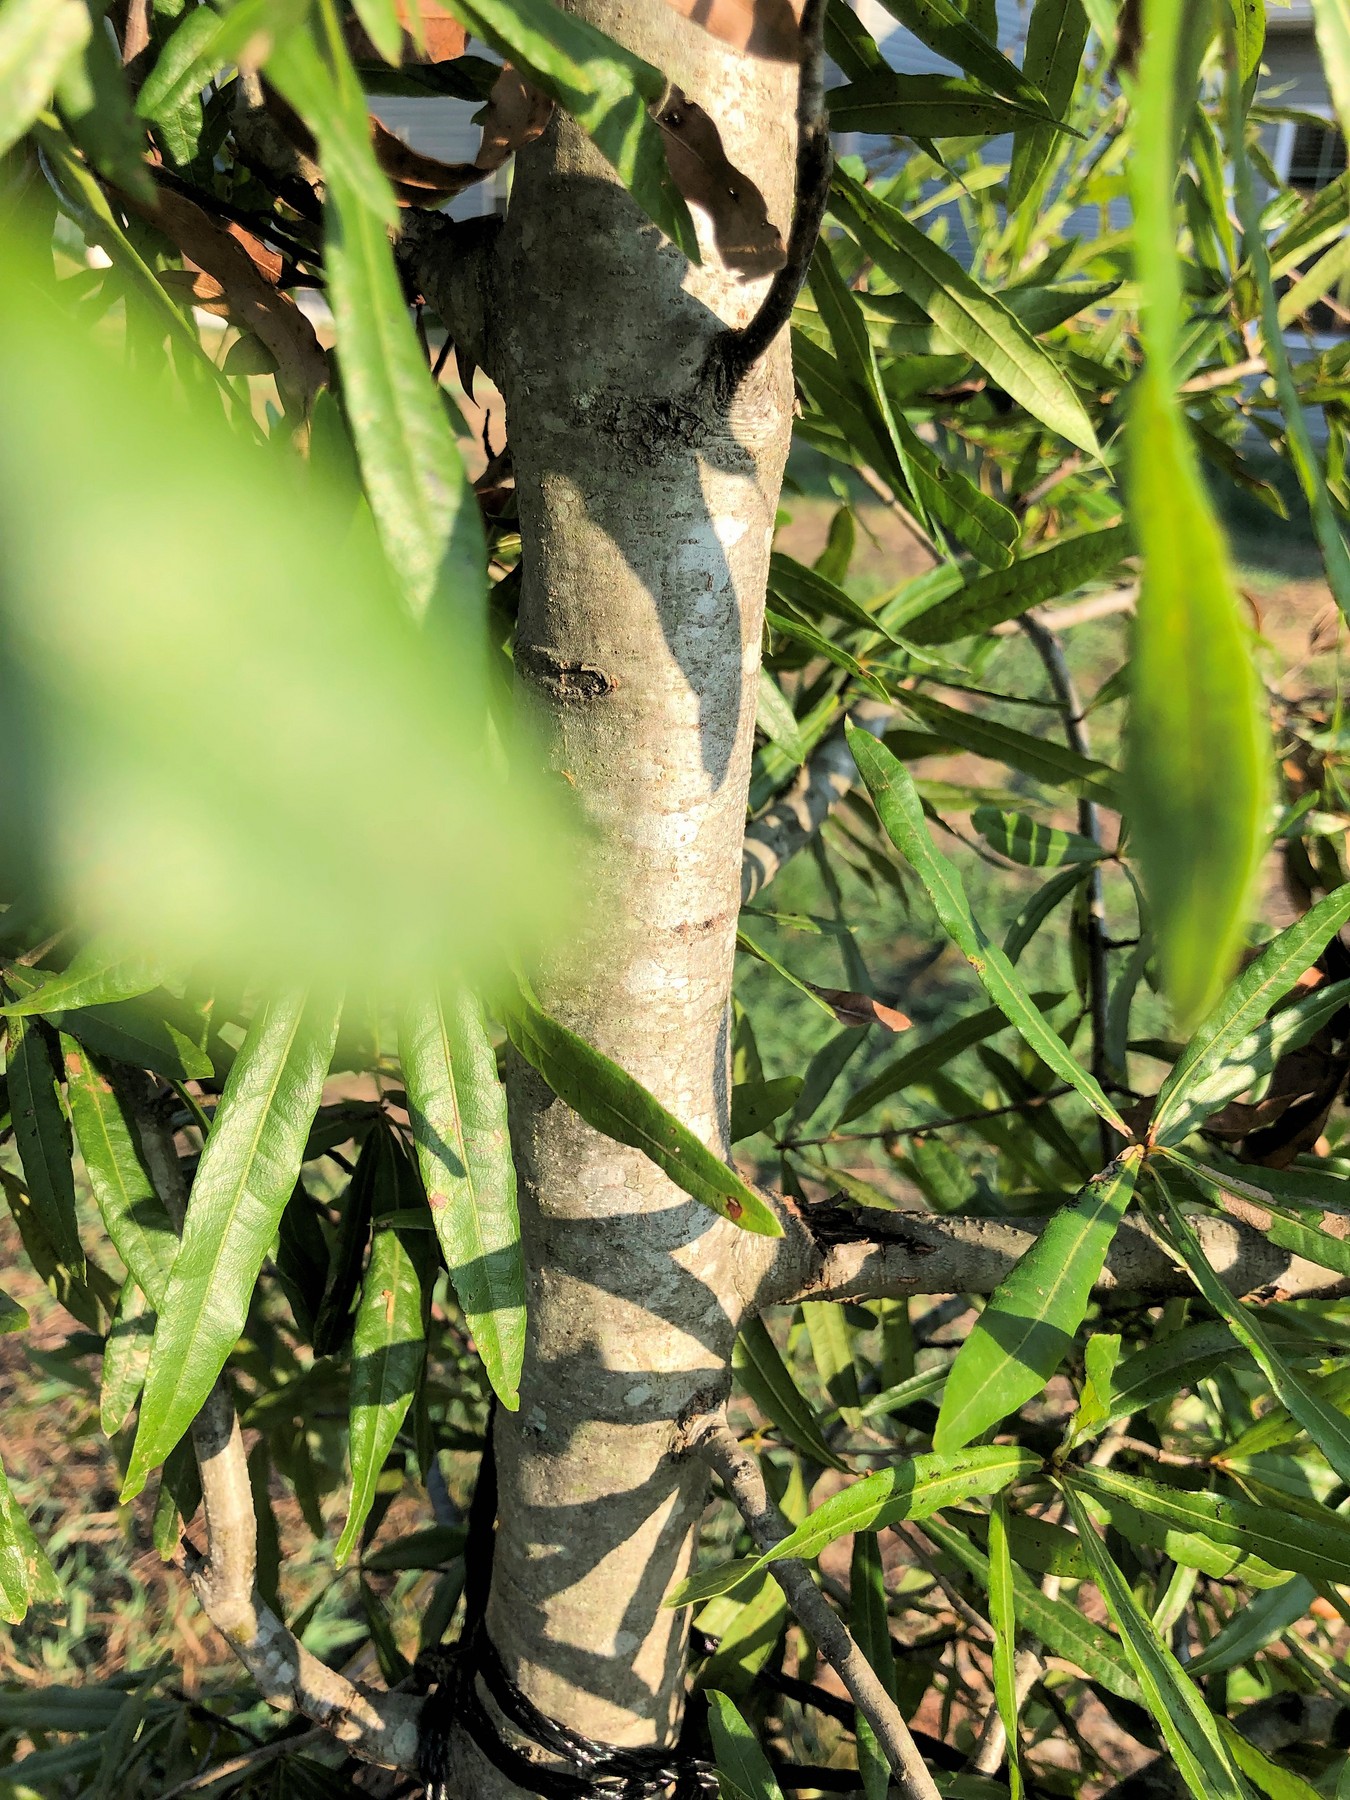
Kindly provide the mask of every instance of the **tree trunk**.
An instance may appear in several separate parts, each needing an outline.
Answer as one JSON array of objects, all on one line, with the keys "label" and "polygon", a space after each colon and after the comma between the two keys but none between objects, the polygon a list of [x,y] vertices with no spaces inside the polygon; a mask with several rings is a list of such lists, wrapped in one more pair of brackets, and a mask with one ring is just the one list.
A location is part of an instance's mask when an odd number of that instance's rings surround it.
[{"label": "tree trunk", "polygon": [[[553,1013],[628,1070],[710,1145],[728,1151],[729,1008],[768,556],[791,422],[790,362],[784,336],[724,404],[699,379],[714,339],[752,316],[766,284],[737,282],[721,265],[698,214],[705,266],[694,270],[637,209],[602,156],[570,119],[557,116],[542,140],[523,154],[491,281],[490,363],[505,392],[524,547],[516,684],[544,758],[580,811],[586,912],[579,933],[539,973],[540,998]],[[680,1717],[687,1615],[662,1609],[663,1595],[688,1569],[707,1488],[703,1466],[671,1456],[675,1421],[726,1396],[732,1339],[776,1247],[736,1231],[686,1199],[646,1158],[593,1132],[520,1063],[509,1079],[529,1291],[529,1340],[518,1414],[498,1414],[495,1438],[500,1510],[486,1628],[511,1677],[542,1712],[589,1736],[623,1746],[670,1742]],[[756,181],[785,239],[791,210],[797,66],[734,53],[657,1],[582,0],[576,10],[657,64],[716,121],[730,160]],[[526,1793],[459,1745],[464,1793]]]}]

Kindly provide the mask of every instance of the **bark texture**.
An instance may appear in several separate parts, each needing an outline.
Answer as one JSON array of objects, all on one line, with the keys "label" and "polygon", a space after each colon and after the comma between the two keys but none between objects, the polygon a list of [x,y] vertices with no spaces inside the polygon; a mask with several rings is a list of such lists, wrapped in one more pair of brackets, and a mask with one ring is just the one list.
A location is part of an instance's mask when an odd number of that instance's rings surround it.
[{"label": "bark texture", "polygon": [[[698,214],[705,266],[695,270],[642,216],[595,148],[567,117],[520,157],[508,220],[493,253],[484,361],[505,392],[525,550],[516,666],[518,692],[544,762],[576,799],[589,906],[576,940],[537,976],[543,1004],[639,1079],[704,1140],[724,1153],[728,1122],[728,1012],[769,546],[792,419],[787,345],[781,339],[725,403],[699,379],[719,334],[750,319],[767,284],[739,282],[722,269]],[[680,1720],[686,1619],[660,1602],[688,1566],[708,1483],[703,1466],[671,1454],[674,1422],[725,1397],[734,1332],[778,1246],[726,1227],[684,1197],[645,1157],[595,1134],[519,1064],[509,1082],[529,1285],[530,1335],[518,1414],[499,1416],[495,1437],[500,1503],[487,1627],[509,1675],[540,1710],[616,1746],[669,1742]],[[655,0],[581,0],[576,10],[657,64],[715,119],[730,160],[756,181],[785,237],[791,211],[796,67],[735,53]],[[465,1794],[522,1793],[461,1742],[459,1783]]]}]

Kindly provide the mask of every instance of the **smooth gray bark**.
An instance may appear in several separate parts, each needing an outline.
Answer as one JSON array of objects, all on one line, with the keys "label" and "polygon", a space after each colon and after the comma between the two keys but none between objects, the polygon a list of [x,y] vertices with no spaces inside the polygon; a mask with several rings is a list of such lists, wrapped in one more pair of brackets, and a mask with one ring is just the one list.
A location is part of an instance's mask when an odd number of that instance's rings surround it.
[{"label": "smooth gray bark", "polygon": [[[751,318],[766,286],[730,278],[699,223],[705,266],[695,270],[645,219],[592,144],[569,118],[556,117],[542,140],[520,155],[509,214],[488,273],[485,362],[505,395],[525,548],[516,683],[543,762],[576,801],[588,907],[577,937],[536,975],[544,1005],[635,1076],[711,1146],[728,1149],[728,1016],[768,555],[792,417],[787,345],[781,338],[723,407],[699,380],[718,334]],[[519,1413],[497,1419],[499,1517],[487,1627],[509,1673],[542,1711],[593,1737],[623,1746],[670,1740],[681,1712],[687,1616],[660,1603],[688,1567],[708,1487],[705,1468],[671,1455],[674,1422],[726,1396],[733,1335],[777,1247],[728,1228],[688,1200],[642,1155],[595,1134],[519,1064],[508,1077],[528,1279],[529,1337]],[[657,1],[583,0],[575,9],[658,65],[717,122],[729,158],[757,182],[785,238],[791,212],[797,67],[733,52]],[[476,1794],[520,1792],[461,1744],[461,1787]]]}]

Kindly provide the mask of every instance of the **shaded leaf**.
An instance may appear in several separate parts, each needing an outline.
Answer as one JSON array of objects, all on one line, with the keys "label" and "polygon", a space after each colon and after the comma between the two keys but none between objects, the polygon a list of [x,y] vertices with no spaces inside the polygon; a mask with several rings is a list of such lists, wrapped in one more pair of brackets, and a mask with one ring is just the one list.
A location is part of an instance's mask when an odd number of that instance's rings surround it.
[{"label": "shaded leaf", "polygon": [[399,1049],[416,1152],[432,1216],[455,1291],[495,1392],[508,1409],[516,1408],[525,1332],[525,1281],[505,1097],[479,1003],[466,990],[423,997],[405,1009],[400,1028]]},{"label": "shaded leaf", "polygon": [[353,1335],[349,1436],[352,1488],[347,1519],[334,1554],[339,1567],[350,1557],[374,1502],[378,1478],[409,1409],[425,1357],[425,1249],[392,1222],[403,1202],[412,1177],[405,1152],[388,1132],[378,1127],[375,1134],[385,1166],[382,1179],[377,1176],[370,1253],[363,1280]]},{"label": "shaded leaf", "polygon": [[179,1242],[147,1170],[133,1126],[111,1071],[67,1036],[62,1038],[62,1049],[72,1123],[103,1223],[118,1253],[152,1307],[163,1304]]},{"label": "shaded leaf", "polygon": [[939,247],[894,209],[840,171],[836,171],[832,206],[867,255],[959,346],[1036,419],[1092,456],[1101,455],[1095,433],[1080,398],[1055,361],[996,297],[981,287],[950,254]]},{"label": "shaded leaf", "polygon": [[86,1267],[76,1214],[71,1135],[62,1104],[50,1032],[38,1021],[13,1019],[9,1024],[6,1072],[10,1110],[16,1141],[32,1206],[59,1257],[78,1279]]},{"label": "shaded leaf", "polygon": [[298,1176],[309,1131],[336,1040],[339,1012],[331,1001],[311,1001],[294,992],[266,1003],[257,1014],[227,1080],[191,1189],[180,1246],[159,1317],[124,1494],[128,1500],[141,1491],[150,1470],[163,1460],[190,1426],[242,1332],[256,1279]]},{"label": "shaded leaf", "polygon": [[850,747],[887,832],[922,880],[944,929],[967,958],[985,989],[1041,1060],[1083,1095],[1097,1112],[1125,1136],[1130,1135],[1122,1119],[1093,1076],[1081,1067],[1048,1025],[1001,950],[990,942],[974,919],[958,871],[933,845],[913,781],[901,764],[871,736],[850,726],[846,728]]},{"label": "shaded leaf", "polygon": [[501,1006],[502,1018],[513,1046],[559,1096],[593,1128],[644,1153],[693,1199],[746,1230],[768,1236],[781,1236],[782,1228],[771,1208],[723,1161],[618,1065],[544,1012],[522,991]]},{"label": "shaded leaf", "polygon": [[1350,885],[1328,894],[1272,940],[1229,987],[1199,1026],[1160,1089],[1152,1120],[1154,1136],[1163,1144],[1178,1142],[1183,1135],[1184,1106],[1195,1091],[1213,1078],[1276,1002],[1316,960],[1350,916],[1350,889]]},{"label": "shaded leaf", "polygon": [[1180,1774],[1198,1800],[1250,1800],[1249,1793],[1220,1736],[1215,1719],[1195,1687],[1157,1633],[1098,1536],[1073,1485],[1065,1485],[1068,1505],[1093,1567],[1094,1577],[1135,1671],[1146,1703],[1157,1722]]},{"label": "shaded leaf", "polygon": [[826,1445],[819,1422],[795,1382],[762,1319],[753,1315],[742,1327],[732,1350],[732,1368],[737,1380],[758,1407],[792,1444],[820,1466],[843,1471],[848,1466]]},{"label": "shaded leaf", "polygon": [[755,1736],[727,1695],[711,1689],[707,1695],[709,1704],[708,1721],[718,1773],[719,1788],[724,1800],[782,1800],[782,1794]]},{"label": "shaded leaf", "polygon": [[1117,569],[1133,548],[1131,528],[1121,524],[1066,538],[1019,558],[1006,569],[979,576],[905,623],[905,637],[918,644],[946,643],[984,631],[1045,601],[1058,598]]},{"label": "shaded leaf", "polygon": [[64,69],[77,56],[91,35],[90,12],[79,0],[5,0],[0,7],[0,155],[10,148],[28,129],[46,105]]},{"label": "shaded leaf", "polygon": [[939,1452],[956,1451],[1038,1394],[1065,1357],[1080,1326],[1118,1226],[1132,1196],[1142,1154],[1136,1149],[1127,1151],[1089,1183],[1075,1203],[1057,1213],[996,1290],[967,1337],[948,1376],[933,1442]]}]

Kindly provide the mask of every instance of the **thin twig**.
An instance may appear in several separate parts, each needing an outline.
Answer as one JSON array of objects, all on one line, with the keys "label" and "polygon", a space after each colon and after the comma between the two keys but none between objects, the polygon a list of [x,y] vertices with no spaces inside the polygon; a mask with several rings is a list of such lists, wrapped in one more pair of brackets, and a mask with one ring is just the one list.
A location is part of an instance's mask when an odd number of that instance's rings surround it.
[{"label": "thin twig", "polygon": [[849,1141],[882,1141],[923,1135],[950,1127],[975,1123],[1009,1114],[1031,1111],[1064,1097],[1073,1091],[1067,1084],[1003,1105],[905,1127],[888,1127],[872,1131],[851,1133],[839,1132],[818,1137],[786,1140],[776,1147],[791,1149]]},{"label": "thin twig", "polygon": [[[1091,1072],[1103,1087],[1109,1078],[1107,1037],[1109,993],[1104,908],[1104,885],[1100,862],[1092,866],[1085,882],[1086,905],[1081,933],[1087,969],[1088,1001],[1091,1035]],[[1071,750],[1085,759],[1091,758],[1091,745],[1083,709],[1058,638],[1034,617],[1026,614],[1020,623],[1038,653],[1052,687],[1064,710],[1065,736]],[[1099,848],[1103,847],[1098,805],[1082,798],[1078,804],[1078,831]],[[1119,1146],[1110,1124],[1098,1118],[1099,1145],[1104,1164],[1110,1161]]]},{"label": "thin twig", "polygon": [[296,1750],[307,1747],[325,1738],[326,1734],[322,1728],[315,1727],[309,1730],[284,1736],[242,1753],[178,1784],[160,1796],[160,1800],[179,1800],[180,1796],[202,1791],[229,1777],[243,1772],[256,1770]]},{"label": "thin twig", "polygon": [[[843,1683],[872,1730],[896,1778],[896,1784],[907,1800],[938,1800],[938,1791],[897,1707],[847,1629],[819,1591],[804,1560],[785,1556],[768,1565],[795,1615]],[[790,1527],[768,1495],[758,1463],[739,1443],[719,1412],[694,1419],[681,1434],[680,1449],[699,1456],[713,1469],[741,1514],[760,1552],[770,1552],[790,1534]]]},{"label": "thin twig", "polygon": [[827,0],[806,0],[800,21],[801,59],[797,111],[797,154],[794,205],[784,264],[775,274],[759,308],[745,327],[722,334],[713,343],[705,373],[720,400],[727,401],[788,323],[806,277],[827,207],[833,160],[825,98],[823,39]]}]

